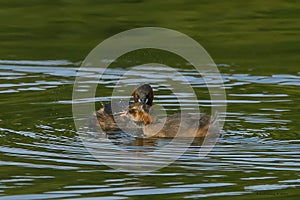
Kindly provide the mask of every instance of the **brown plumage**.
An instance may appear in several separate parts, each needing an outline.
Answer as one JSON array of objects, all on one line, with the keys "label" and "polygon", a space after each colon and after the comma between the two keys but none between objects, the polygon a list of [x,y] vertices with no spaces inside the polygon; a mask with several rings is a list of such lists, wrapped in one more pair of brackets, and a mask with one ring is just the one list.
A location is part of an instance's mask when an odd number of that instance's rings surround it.
[{"label": "brown plumage", "polygon": [[[127,127],[130,125],[134,127],[135,127],[136,124],[129,121],[128,118],[120,116],[120,112],[121,113],[128,109],[128,102],[122,101],[112,101],[105,104],[102,104],[102,108],[97,111],[93,113],[89,120],[89,126],[92,131],[96,131],[100,129],[101,128],[104,132],[111,131],[120,131],[122,128]],[[135,103],[139,102],[146,105],[150,106],[152,105],[154,96],[152,87],[148,84],[143,84],[136,88],[133,92],[133,98]]]},{"label": "brown plumage", "polygon": [[148,137],[166,137],[170,138],[175,137],[202,137],[206,136],[209,132],[208,133],[209,128],[212,123],[216,124],[214,119],[212,121],[211,117],[205,114],[200,114],[198,117],[194,115],[188,114],[182,114],[178,113],[161,119],[157,119],[152,113],[151,115],[151,110],[149,106],[137,103],[129,106],[129,111],[128,109],[127,116],[132,120],[138,122],[142,122],[144,126],[143,127],[144,135]]}]

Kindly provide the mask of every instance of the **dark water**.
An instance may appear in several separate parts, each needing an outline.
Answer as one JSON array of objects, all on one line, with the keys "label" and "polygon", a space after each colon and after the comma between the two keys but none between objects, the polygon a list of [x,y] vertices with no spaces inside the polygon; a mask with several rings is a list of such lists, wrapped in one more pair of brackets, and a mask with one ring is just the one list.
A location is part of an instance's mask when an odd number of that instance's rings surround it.
[{"label": "dark water", "polygon": [[[91,1],[27,1],[22,3],[15,1],[1,1],[0,23],[0,103],[1,107],[0,118],[0,199],[154,199],[196,199],[200,198],[217,199],[297,199],[299,195],[300,177],[300,140],[299,123],[300,103],[299,88],[300,84],[299,53],[299,3],[295,1],[273,1],[261,1],[241,2],[209,1],[169,2],[115,1],[111,3]],[[171,165],[153,172],[145,173],[130,173],[120,172],[101,163],[86,150],[75,128],[72,113],[72,91],[76,74],[81,62],[92,48],[106,38],[127,29],[144,26],[161,26],[181,31],[201,43],[216,62],[224,80],[227,97],[227,119],[221,135],[212,151],[204,158],[197,157],[199,144],[195,144],[183,155]],[[151,61],[161,61],[174,67],[190,81],[198,97],[197,103],[203,111],[210,112],[210,98],[204,82],[195,71],[169,55],[146,52],[139,54],[132,54],[113,64],[100,84],[96,99],[87,100],[92,102],[110,99],[111,93],[121,74],[132,68],[130,66]],[[178,102],[162,83],[165,79],[157,70],[150,75],[137,73],[136,83],[147,82],[152,83],[156,95],[155,103],[165,107],[168,112],[176,112]],[[133,141],[130,146],[143,150],[147,145],[136,145]],[[154,146],[167,141],[153,141]],[[95,70],[90,74],[98,74]]]}]

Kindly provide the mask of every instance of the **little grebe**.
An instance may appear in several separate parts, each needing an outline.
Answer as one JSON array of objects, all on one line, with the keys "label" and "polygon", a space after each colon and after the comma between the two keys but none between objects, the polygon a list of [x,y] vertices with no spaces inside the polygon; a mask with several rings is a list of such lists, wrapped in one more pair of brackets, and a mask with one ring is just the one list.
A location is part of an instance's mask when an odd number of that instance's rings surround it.
[{"label": "little grebe", "polygon": [[150,106],[144,104],[137,103],[130,105],[126,115],[132,120],[143,124],[143,128],[144,136],[149,137],[165,137],[169,138],[178,137],[202,137],[206,136],[209,132],[209,128],[211,124],[215,124],[215,119],[211,119],[211,117],[205,114],[200,114],[198,117],[194,115],[188,114],[182,114],[178,113],[161,119],[157,119],[151,112]]},{"label": "little grebe", "polygon": [[[114,101],[103,104],[102,103],[102,108],[97,111],[90,117],[89,121],[89,125],[90,129],[94,131],[99,130],[100,126],[101,127],[103,131],[119,131],[120,127],[124,127],[127,126],[128,128],[128,123],[130,123],[128,119],[122,116],[120,116],[120,113],[124,112],[128,107],[128,102],[122,101]],[[136,88],[133,93],[133,98],[135,103],[140,102],[138,103],[145,104],[148,106],[152,106],[154,96],[152,87],[148,84],[143,84]]]}]

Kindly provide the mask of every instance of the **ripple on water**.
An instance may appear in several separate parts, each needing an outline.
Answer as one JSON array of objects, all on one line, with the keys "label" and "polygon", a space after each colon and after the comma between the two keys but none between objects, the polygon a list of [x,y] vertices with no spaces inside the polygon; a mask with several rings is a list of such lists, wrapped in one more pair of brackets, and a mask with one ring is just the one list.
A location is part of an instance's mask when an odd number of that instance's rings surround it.
[{"label": "ripple on water", "polygon": [[277,190],[289,188],[295,188],[296,186],[300,186],[300,185],[291,185],[275,184],[267,184],[263,185],[257,185],[249,186],[245,186],[245,190],[252,191],[262,191],[273,190]]},{"label": "ripple on water", "polygon": [[[227,114],[227,127],[223,136],[208,155],[203,159],[199,153],[199,145],[192,146],[187,152],[171,165],[162,170],[151,173],[137,173],[123,174],[114,169],[109,169],[88,153],[75,131],[68,131],[69,127],[57,127],[73,118],[70,113],[60,113],[53,123],[38,122],[32,117],[34,128],[26,130],[16,130],[12,127],[0,127],[1,137],[4,144],[0,147],[1,159],[0,164],[5,170],[12,169],[11,176],[7,176],[0,181],[0,192],[5,194],[14,190],[26,191],[27,187],[40,189],[41,194],[28,194],[0,197],[0,199],[45,199],[54,198],[61,199],[65,198],[106,199],[126,199],[135,196],[172,194],[177,196],[181,195],[185,198],[196,198],[246,195],[260,191],[282,190],[299,187],[300,180],[298,179],[300,162],[300,143],[298,139],[277,141],[269,138],[271,131],[291,131],[291,118],[284,116],[291,113],[294,100],[290,99],[296,94],[289,94],[285,86],[299,86],[300,76],[280,74],[269,76],[256,76],[249,74],[229,74],[223,73],[223,79],[230,100],[212,102],[217,104],[228,103],[230,110]],[[78,64],[67,61],[14,61],[0,60],[0,90],[4,99],[14,93],[28,94],[32,91],[36,92],[35,96],[41,93],[54,88],[60,88],[66,85],[72,85],[78,69]],[[163,106],[168,110],[177,110],[178,102],[175,94],[166,94],[172,87],[165,81],[172,77],[180,83],[185,82],[166,68],[154,70],[149,69],[145,70],[135,68],[131,70],[137,78],[131,78],[120,82],[129,85],[134,85],[144,82],[145,79],[152,83],[156,94],[156,103]],[[117,85],[120,78],[127,70],[121,69],[108,69],[100,82],[96,79],[103,70],[94,68],[79,72],[84,76],[92,79],[80,88],[83,93],[90,89],[90,84],[101,84],[110,89],[121,87]],[[122,146],[124,142],[107,149],[112,151],[101,154],[102,158],[109,159],[113,162],[125,159],[114,151],[118,148],[134,152],[151,150],[169,143],[169,140],[161,140],[148,147],[134,146],[129,141],[126,147]],[[32,103],[59,109],[64,106],[68,109],[72,103],[107,101],[113,97],[108,95],[95,98],[89,98],[81,99],[75,102],[71,99],[60,99],[53,101],[36,102]],[[204,79],[193,71],[178,69],[190,81],[193,88],[200,91],[206,87]],[[183,109],[187,109],[196,103],[203,107],[211,107],[212,100],[203,99],[194,101],[190,101],[191,93],[181,93]],[[60,185],[60,187],[51,189],[39,188],[40,179],[52,185]],[[129,165],[135,165],[137,160],[126,156],[125,163]],[[164,159],[171,156],[167,153],[159,155]],[[259,86],[264,92],[251,89]],[[124,98],[129,96],[117,96],[112,98]],[[63,176],[69,177],[61,183]],[[278,86],[277,90],[273,90],[273,86]],[[159,164],[148,161],[149,165],[154,164]],[[26,110],[27,105],[20,105]],[[127,140],[132,142],[134,137]],[[180,152],[180,148],[173,151]],[[161,185],[154,183],[159,181]],[[1,121],[6,122],[4,117]]]}]

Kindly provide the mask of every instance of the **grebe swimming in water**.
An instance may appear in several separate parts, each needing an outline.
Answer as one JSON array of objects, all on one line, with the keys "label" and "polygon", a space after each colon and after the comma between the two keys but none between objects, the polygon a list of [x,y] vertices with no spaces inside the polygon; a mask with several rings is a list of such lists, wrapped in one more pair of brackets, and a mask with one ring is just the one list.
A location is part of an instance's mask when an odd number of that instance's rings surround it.
[{"label": "grebe swimming in water", "polygon": [[[161,119],[157,119],[155,115],[151,113],[151,108],[149,105],[138,103],[134,103],[136,104],[129,105],[129,110],[124,114],[132,120],[136,122],[142,123],[143,127],[144,136],[149,137],[165,137],[169,138],[178,137],[204,137],[211,132],[209,132],[210,125],[217,126],[216,120],[205,114],[200,114],[198,117],[194,115],[190,114],[182,114],[178,113]],[[217,129],[210,129],[215,131]]]},{"label": "grebe swimming in water", "polygon": [[[120,129],[122,127],[128,127],[128,123],[130,123],[134,126],[135,124],[129,121],[128,118],[124,117],[125,116],[120,116],[120,112],[121,113],[128,109],[128,103],[124,101],[112,101],[105,104],[102,104],[102,108],[97,111],[90,117],[89,122],[89,126],[91,130],[95,131],[100,128],[100,126],[103,131],[119,131]],[[143,105],[152,106],[154,97],[154,95],[152,87],[148,84],[143,84],[136,88],[133,92],[133,98],[135,103],[139,103]],[[122,126],[121,127],[119,127],[118,125]],[[115,122],[117,121],[118,123]]]}]

